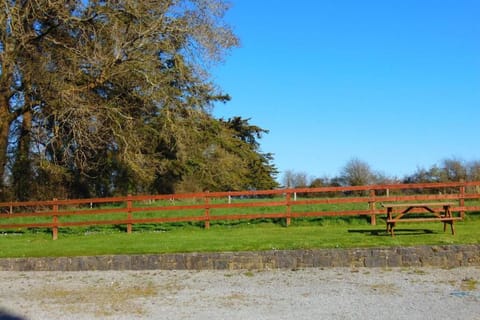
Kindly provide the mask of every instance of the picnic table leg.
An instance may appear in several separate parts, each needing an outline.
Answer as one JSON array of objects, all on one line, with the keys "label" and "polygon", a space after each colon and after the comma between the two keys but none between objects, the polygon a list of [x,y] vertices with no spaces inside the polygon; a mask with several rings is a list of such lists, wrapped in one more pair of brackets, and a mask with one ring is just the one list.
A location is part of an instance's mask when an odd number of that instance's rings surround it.
[{"label": "picnic table leg", "polygon": [[387,222],[387,228],[386,232],[391,234],[391,236],[394,236],[394,229],[395,223],[391,222]]},{"label": "picnic table leg", "polygon": [[451,230],[452,235],[455,235],[454,225],[454,221],[453,220],[449,222]]},{"label": "picnic table leg", "polygon": [[395,225],[396,224],[388,221],[392,219],[392,210],[394,210],[390,207],[388,207],[387,210],[387,226],[386,230],[388,234],[389,232],[393,238],[394,234],[394,233],[393,229]]},{"label": "picnic table leg", "polygon": [[[446,225],[447,223],[451,225],[450,226],[452,234],[453,236],[455,233],[454,225],[454,221],[453,219],[449,221],[444,221],[444,233],[446,230]],[[444,206],[445,216],[447,218],[452,218],[452,214],[450,208],[450,206],[446,205],[448,206]]]},{"label": "picnic table leg", "polygon": [[450,224],[451,231],[452,235],[455,235],[454,222],[453,220],[449,221],[444,221],[444,232],[446,231],[446,227],[447,223]]}]

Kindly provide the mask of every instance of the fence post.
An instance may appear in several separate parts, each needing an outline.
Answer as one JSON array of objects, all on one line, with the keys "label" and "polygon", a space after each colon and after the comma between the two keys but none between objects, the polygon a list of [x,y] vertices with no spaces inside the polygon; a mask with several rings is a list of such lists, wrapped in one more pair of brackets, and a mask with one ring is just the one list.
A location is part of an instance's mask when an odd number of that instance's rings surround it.
[{"label": "fence post", "polygon": [[[465,205],[465,194],[466,190],[465,183],[462,183],[461,187],[460,185],[459,204],[462,207],[466,206]],[[460,212],[460,215],[462,219],[465,217],[465,210],[462,209]]]},{"label": "fence post", "polygon": [[208,196],[208,192],[207,190],[205,197],[205,214],[204,227],[205,229],[209,229],[210,227],[210,199]]},{"label": "fence post", "polygon": [[58,211],[59,207],[57,201],[59,199],[55,198],[52,200],[54,201],[53,208],[53,213],[54,211],[53,218],[52,237],[53,240],[57,240],[58,238]]},{"label": "fence post", "polygon": [[375,206],[375,190],[370,190],[369,195],[369,209],[371,212],[371,225],[376,225],[376,221]]},{"label": "fence post", "polygon": [[132,233],[132,195],[130,194],[128,194],[127,199],[127,221],[128,219],[127,228],[127,233],[130,234]]},{"label": "fence post", "polygon": [[286,196],[286,224],[287,228],[290,224],[291,222],[291,193],[287,191]]}]

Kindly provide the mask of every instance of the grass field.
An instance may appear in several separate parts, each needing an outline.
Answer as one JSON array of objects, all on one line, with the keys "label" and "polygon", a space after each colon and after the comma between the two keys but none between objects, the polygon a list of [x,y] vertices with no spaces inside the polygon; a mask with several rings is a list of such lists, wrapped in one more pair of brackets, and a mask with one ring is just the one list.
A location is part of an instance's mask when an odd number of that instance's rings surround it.
[{"label": "grass field", "polygon": [[372,226],[365,218],[345,217],[301,219],[294,219],[289,227],[278,221],[269,220],[241,221],[226,224],[218,223],[212,224],[211,229],[204,229],[202,223],[189,223],[162,225],[135,225],[133,234],[127,234],[122,226],[76,228],[60,229],[59,240],[52,241],[50,231],[41,229],[20,232],[16,230],[0,233],[0,258],[11,257],[70,256],[118,254],[152,254],[178,252],[210,252],[227,251],[328,248],[372,247],[393,246],[436,245],[463,244],[480,244],[480,214],[474,213],[468,215],[465,220],[455,223],[456,235],[451,235],[449,228],[443,233],[443,226],[440,222],[430,223],[409,223],[399,224],[395,229],[396,237],[391,237],[385,230],[385,225],[383,219],[378,219],[378,225]]}]

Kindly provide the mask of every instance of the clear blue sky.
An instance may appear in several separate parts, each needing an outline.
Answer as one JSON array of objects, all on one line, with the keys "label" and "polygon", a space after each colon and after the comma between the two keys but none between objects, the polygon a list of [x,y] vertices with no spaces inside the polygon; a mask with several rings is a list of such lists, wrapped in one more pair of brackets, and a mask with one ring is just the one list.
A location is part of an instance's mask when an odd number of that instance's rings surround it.
[{"label": "clear blue sky", "polygon": [[237,116],[252,118],[250,122],[271,132],[260,140],[262,152],[273,152],[280,179],[285,170],[304,172],[313,177],[336,176],[350,159],[357,158],[366,162],[375,170],[390,176],[402,177],[415,172],[419,168],[428,168],[447,158],[457,158],[465,161],[480,160],[480,0],[305,0],[287,1],[265,0],[232,0],[233,6],[226,17],[241,40],[241,47],[235,50],[226,58],[226,62],[213,70],[214,81],[233,98],[228,104],[215,106],[214,116],[226,118]]}]

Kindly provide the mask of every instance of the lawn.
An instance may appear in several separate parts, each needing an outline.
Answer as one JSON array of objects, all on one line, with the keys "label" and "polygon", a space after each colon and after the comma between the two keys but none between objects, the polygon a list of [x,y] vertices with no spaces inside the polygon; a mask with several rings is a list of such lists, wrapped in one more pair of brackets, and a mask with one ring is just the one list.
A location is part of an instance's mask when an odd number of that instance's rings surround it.
[{"label": "lawn", "polygon": [[127,234],[123,227],[93,228],[70,228],[60,229],[59,239],[54,242],[51,238],[51,233],[46,230],[42,230],[22,232],[14,231],[0,234],[0,258],[13,257],[68,256],[123,254],[151,254],[181,252],[209,252],[230,251],[296,249],[369,247],[464,244],[480,244],[480,214],[471,214],[463,221],[455,223],[456,234],[452,235],[448,229],[443,233],[443,226],[440,222],[432,223],[411,223],[399,224],[395,230],[396,236],[392,237],[386,233],[384,221],[380,218],[376,226],[370,225],[366,219],[353,217],[302,219],[294,220],[288,228],[283,223],[270,220],[260,221],[243,221],[236,224],[212,224],[211,229],[203,229],[201,224],[184,224],[176,226],[168,225],[158,228],[135,226],[133,234]]}]

